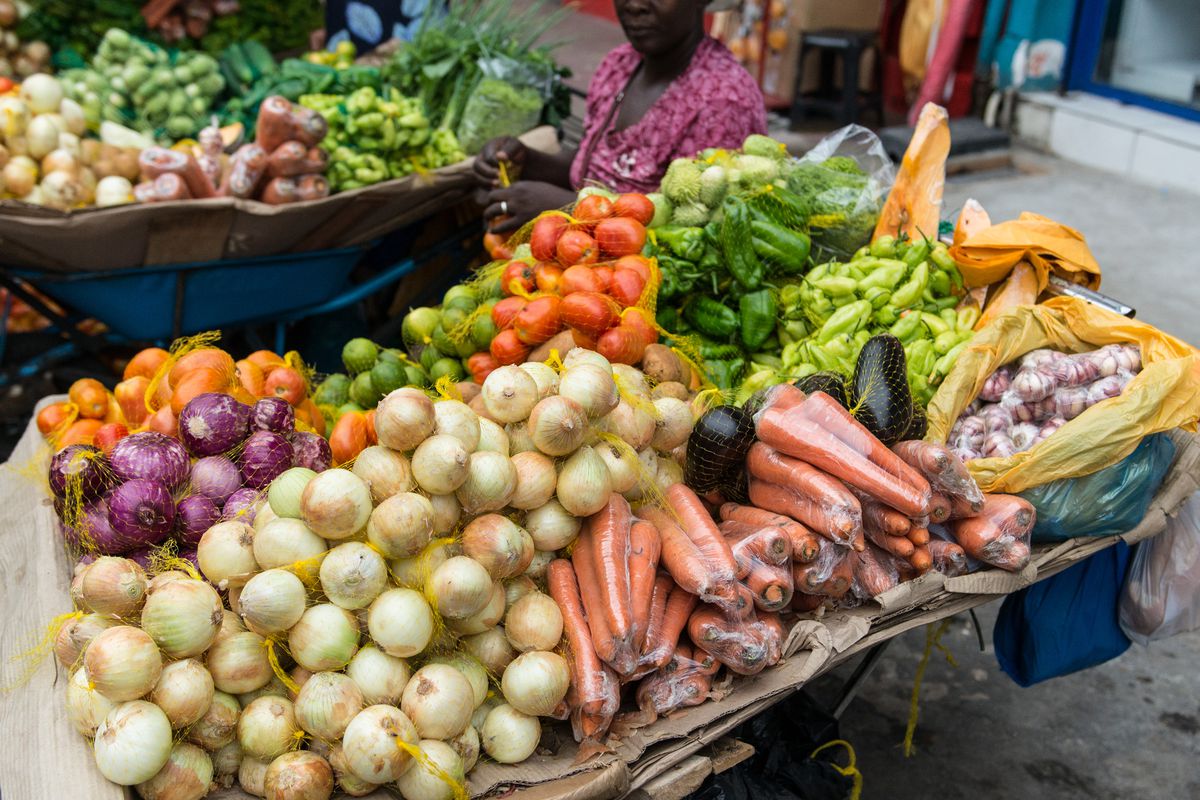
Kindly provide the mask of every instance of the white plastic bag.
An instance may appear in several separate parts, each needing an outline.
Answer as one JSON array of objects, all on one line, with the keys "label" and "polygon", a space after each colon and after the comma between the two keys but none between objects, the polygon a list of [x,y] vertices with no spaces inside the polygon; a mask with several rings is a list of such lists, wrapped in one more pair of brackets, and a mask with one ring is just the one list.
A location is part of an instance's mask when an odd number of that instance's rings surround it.
[{"label": "white plastic bag", "polygon": [[1200,628],[1200,491],[1184,503],[1175,517],[1168,519],[1166,529],[1157,536],[1142,542],[1138,547],[1126,578],[1119,609],[1119,625],[1131,640],[1143,645]]}]

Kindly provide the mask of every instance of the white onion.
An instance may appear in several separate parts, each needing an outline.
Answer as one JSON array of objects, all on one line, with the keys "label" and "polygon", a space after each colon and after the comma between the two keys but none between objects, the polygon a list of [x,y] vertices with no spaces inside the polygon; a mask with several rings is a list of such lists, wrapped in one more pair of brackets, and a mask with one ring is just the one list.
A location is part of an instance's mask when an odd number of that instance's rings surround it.
[{"label": "white onion", "polygon": [[649,400],[651,390],[645,374],[639,368],[629,365],[615,362],[611,367],[614,377],[622,394],[626,397],[634,397]]},{"label": "white onion", "polygon": [[413,388],[401,388],[390,393],[378,403],[375,418],[376,434],[379,444],[401,452],[411,451],[434,432],[436,421],[433,402],[422,392]]},{"label": "white onion", "polygon": [[239,703],[243,709],[255,700],[261,697],[273,696],[278,697],[282,697],[294,700],[289,689],[283,684],[278,675],[273,675],[272,679],[264,686],[250,692],[241,694],[237,696]]},{"label": "white onion", "polygon": [[236,614],[240,615],[241,613],[240,603],[241,587],[231,587],[226,591],[226,596],[231,610]]},{"label": "white onion", "polygon": [[446,495],[432,495],[428,498],[434,511],[433,526],[433,534],[439,536],[447,534],[453,531],[462,515],[462,507],[454,493]]},{"label": "white onion", "polygon": [[258,569],[258,563],[255,558],[253,547],[255,535],[252,527],[238,520],[229,520],[212,525],[202,536],[197,547],[197,559],[200,570],[209,581],[220,589],[242,586]]},{"label": "white onion", "polygon": [[555,551],[565,547],[575,540],[581,527],[581,520],[565,509],[557,499],[553,499],[542,506],[527,513],[525,521],[525,528],[533,539],[536,549],[540,551]]},{"label": "white onion", "polygon": [[452,747],[462,760],[464,771],[469,773],[477,763],[481,748],[478,732],[473,725],[468,725],[462,734],[445,742]]},{"label": "white onion", "polygon": [[468,724],[475,707],[474,694],[471,684],[460,670],[446,664],[430,663],[418,670],[405,687],[400,707],[404,714],[412,721],[420,735],[425,738],[449,738],[459,735]]},{"label": "white onion", "polygon": [[212,676],[217,689],[230,694],[241,694],[251,692],[269,683],[273,674],[268,658],[264,637],[250,631],[233,634],[214,644],[206,654],[206,667]]},{"label": "white onion", "polygon": [[119,705],[110,711],[97,729],[94,745],[94,757],[101,773],[113,783],[128,786],[144,782],[155,776],[167,761],[172,748],[172,734],[170,724],[165,715],[157,706],[145,701],[134,700]]},{"label": "white onion", "polygon": [[497,452],[505,456],[510,455],[510,446],[507,434],[502,426],[491,420],[480,417],[479,421],[480,429],[480,441],[474,452],[488,451]]},{"label": "white onion", "polygon": [[527,362],[519,365],[521,369],[530,375],[534,380],[537,386],[539,399],[556,394],[559,382],[559,376],[556,370],[544,363],[536,362]]},{"label": "white onion", "polygon": [[435,569],[453,555],[459,554],[457,547],[449,538],[432,541],[419,555],[400,559],[394,559],[389,562],[389,568],[396,584],[402,587],[419,589],[424,586],[426,581]]},{"label": "white onion", "polygon": [[677,461],[671,458],[666,458],[659,456],[657,459],[657,467],[655,475],[655,479],[658,486],[661,491],[666,492],[670,487],[683,481],[683,470]]},{"label": "white onion", "polygon": [[515,455],[524,452],[536,451],[537,448],[532,438],[529,427],[526,422],[509,423],[505,427],[505,432],[508,437],[510,454]]},{"label": "white onion", "polygon": [[271,483],[267,493],[267,503],[264,507],[270,508],[277,517],[299,519],[301,514],[301,498],[304,488],[317,474],[314,470],[303,467],[292,467],[279,474]]},{"label": "white onion", "polygon": [[598,512],[606,505],[612,492],[611,476],[606,465],[592,447],[586,445],[579,448],[560,468],[557,489],[557,499],[564,509],[578,517],[586,517]]},{"label": "white onion", "polygon": [[575,451],[583,441],[588,429],[587,415],[581,405],[571,398],[562,396],[550,396],[538,402],[531,412],[527,427],[533,445],[541,452],[551,456],[565,456]]},{"label": "white onion", "polygon": [[363,694],[354,680],[346,675],[334,672],[318,672],[307,681],[298,694],[295,704],[296,719],[302,729],[318,739],[332,741],[340,739],[351,719],[359,713],[365,705]]},{"label": "white onion", "polygon": [[55,638],[54,649],[59,662],[64,666],[70,668],[76,665],[90,641],[100,632],[119,624],[119,622],[96,613],[89,613],[81,617],[68,620],[60,629]]},{"label": "white onion", "polygon": [[297,743],[296,734],[299,730],[292,701],[286,698],[274,696],[257,698],[243,710],[237,725],[238,741],[245,755],[263,760],[272,759],[292,749]]},{"label": "white onion", "polygon": [[146,591],[147,595],[151,594],[166,584],[175,581],[193,579],[188,574],[180,570],[166,570],[168,571],[158,573],[149,581]]},{"label": "white onion", "polygon": [[627,443],[623,441],[603,441],[596,445],[595,450],[608,468],[611,479],[613,491],[622,494],[632,489],[638,485],[641,475],[641,465],[639,461],[637,452]]},{"label": "white onion", "polygon": [[557,554],[552,551],[535,550],[534,557],[523,574],[536,581],[545,581],[548,567],[551,562],[557,558]]},{"label": "white onion", "polygon": [[317,535],[325,539],[343,539],[355,535],[366,525],[373,506],[370,490],[362,479],[348,470],[335,467],[319,474],[307,484],[301,498],[302,519]]},{"label": "white onion", "polygon": [[481,730],[488,715],[491,711],[504,703],[503,699],[497,693],[491,693],[476,709],[473,713],[470,727],[475,729],[477,733]]},{"label": "white onion", "polygon": [[492,578],[482,564],[468,557],[457,556],[449,559],[434,570],[426,583],[426,592],[435,602],[436,609],[443,617],[461,619],[471,616],[485,607],[491,598],[493,586]]},{"label": "white onion", "polygon": [[585,364],[599,367],[611,373],[613,366],[609,360],[594,350],[576,347],[569,350],[563,360],[564,371]]},{"label": "white onion", "polygon": [[137,563],[129,559],[110,556],[100,556],[83,573],[81,584],[81,597],[86,607],[97,613],[122,618],[127,618],[136,615],[137,610],[142,607],[148,587],[145,573]]},{"label": "white onion", "polygon": [[333,744],[328,747],[328,751],[325,756],[331,767],[339,789],[346,794],[352,797],[366,797],[379,789],[378,785],[359,779],[350,769],[341,744]]},{"label": "white onion", "polygon": [[569,665],[565,659],[556,653],[544,651],[530,651],[519,656],[506,667],[501,680],[502,691],[507,702],[519,711],[534,716],[549,716],[563,700],[569,687],[570,675]]},{"label": "white onion", "polygon": [[94,737],[97,728],[109,712],[115,707],[114,703],[92,687],[85,668],[80,667],[71,676],[68,682],[66,707],[68,719],[78,732],[88,737]]},{"label": "white onion", "polygon": [[320,561],[328,548],[326,542],[301,521],[281,518],[269,523],[254,536],[253,554],[260,569],[284,568],[297,573],[302,580],[315,579],[319,569]]},{"label": "white onion", "polygon": [[502,628],[496,627],[479,634],[463,637],[462,644],[464,650],[479,661],[490,674],[500,675],[511,661],[516,657],[516,652],[508,641]]},{"label": "white onion", "polygon": [[497,368],[489,374],[482,384],[481,395],[489,414],[498,422],[507,423],[521,421],[527,419],[539,395],[538,385],[530,374],[514,364]]},{"label": "white onion", "polygon": [[327,761],[314,753],[306,751],[295,751],[282,754],[271,762],[266,771],[264,778],[264,796],[273,800],[329,800],[334,789],[333,772]]},{"label": "white onion", "polygon": [[268,503],[261,505],[255,512],[254,520],[251,526],[255,532],[257,542],[258,535],[265,527],[269,523],[280,518]]},{"label": "white onion", "polygon": [[419,553],[429,543],[434,527],[434,509],[432,503],[424,496],[409,492],[395,495],[384,501],[371,514],[367,527],[367,539],[387,558],[411,557]]},{"label": "white onion", "polygon": [[233,634],[245,631],[247,630],[239,616],[228,609],[224,609],[221,625],[213,641],[213,645]]},{"label": "white onion", "polygon": [[372,640],[388,655],[404,658],[416,655],[423,651],[433,636],[434,621],[432,612],[422,593],[406,588],[393,588],[384,592],[372,603],[368,612],[368,632]]},{"label": "white onion", "polygon": [[186,579],[171,581],[156,588],[145,601],[140,624],[166,655],[172,658],[186,658],[202,654],[210,646],[222,623],[224,610],[219,595],[209,584],[199,580]]},{"label": "white onion", "polygon": [[254,576],[243,588],[239,596],[239,609],[247,627],[260,635],[265,635],[286,631],[297,623],[303,614],[307,603],[307,592],[301,580],[294,573],[281,569],[269,569]]},{"label": "white onion", "polygon": [[230,788],[239,770],[243,757],[243,753],[239,744],[235,741],[216,750],[212,755],[212,762],[214,773],[214,782],[224,788]]},{"label": "white onion", "polygon": [[490,680],[487,672],[481,663],[476,659],[468,654],[459,652],[451,655],[437,656],[429,659],[429,663],[445,664],[458,670],[468,681],[472,687],[473,701],[473,708],[477,708],[486,698],[489,690]]},{"label": "white onion", "polygon": [[31,119],[26,129],[25,136],[29,156],[38,161],[57,147],[60,131],[58,127],[48,114],[41,114]]},{"label": "white onion", "polygon": [[422,761],[415,764],[397,779],[396,784],[404,800],[449,800],[457,796],[457,789],[465,780],[464,763],[457,751],[448,744],[440,740],[423,739],[417,745],[425,757]]},{"label": "white onion", "polygon": [[453,400],[442,400],[434,403],[435,423],[435,434],[452,436],[460,441],[468,453],[475,451],[480,441],[480,418],[464,402]]},{"label": "white onion", "polygon": [[532,578],[527,575],[522,574],[504,582],[506,599],[506,609],[510,609],[520,598],[532,592],[538,591],[537,586]]},{"label": "white onion", "polygon": [[[37,163],[27,155],[17,154],[5,165],[0,173],[0,177],[6,189],[11,193],[22,197],[28,195],[36,186],[38,175]],[[11,137],[8,144],[13,145]]]},{"label": "white onion", "polygon": [[563,630],[563,619],[557,603],[549,596],[540,592],[535,591],[527,594],[517,600],[508,610],[504,619],[504,630],[509,641],[517,651],[524,653],[539,650],[551,650],[559,644]]},{"label": "white onion", "polygon": [[410,463],[404,455],[386,447],[374,445],[365,449],[355,457],[352,472],[364,481],[369,488],[374,503],[378,504],[390,497],[399,493],[412,491],[414,484]]},{"label": "white onion", "polygon": [[504,508],[516,487],[516,472],[509,458],[496,452],[484,451],[472,454],[469,461],[467,478],[456,492],[456,496],[465,511],[471,514],[499,510]]},{"label": "white onion", "polygon": [[398,745],[397,740],[415,745],[420,739],[413,723],[403,712],[392,706],[381,704],[367,707],[350,722],[342,739],[343,754],[350,771],[361,780],[377,784],[394,781],[410,767],[413,758]]},{"label": "white onion", "polygon": [[301,619],[288,633],[288,642],[292,656],[297,664],[312,672],[339,669],[347,665],[357,650],[360,632],[357,620],[353,614],[335,605],[326,603],[313,606],[306,610]]},{"label": "white onion", "polygon": [[360,542],[347,542],[332,549],[323,560],[319,572],[322,591],[333,604],[348,610],[364,608],[381,593],[388,584],[388,569],[384,558],[372,548]]},{"label": "white onion", "polygon": [[672,397],[663,397],[655,400],[654,404],[657,414],[656,428],[652,441],[654,448],[662,452],[670,451],[686,442],[690,435],[694,425],[691,409],[687,403]]},{"label": "white onion", "polygon": [[471,635],[480,633],[497,625],[504,616],[505,602],[505,593],[503,585],[498,581],[494,584],[492,593],[488,603],[478,612],[463,619],[447,619],[446,623],[448,628],[456,634],[461,635]]},{"label": "white onion", "polygon": [[431,437],[420,444],[413,453],[412,462],[413,475],[416,482],[422,489],[431,494],[449,494],[457,490],[467,478],[469,461],[471,452],[458,437],[446,434],[440,434]]},{"label": "white onion", "polygon": [[371,705],[384,703],[394,705],[399,703],[404,688],[411,676],[411,669],[403,659],[390,655],[373,645],[366,645],[359,650],[346,669],[346,675],[352,679],[361,691],[364,704]]},{"label": "white onion", "polygon": [[28,76],[20,85],[20,97],[28,106],[31,113],[35,115],[48,114],[59,111],[63,98],[63,89],[60,82],[49,75],[40,73]]},{"label": "white onion", "polygon": [[235,697],[218,690],[214,692],[213,701],[198,722],[186,730],[186,739],[191,742],[211,751],[222,747],[235,740],[237,721],[242,709]]},{"label": "white onion", "polygon": [[162,669],[162,658],[156,645],[149,635],[137,628],[129,626],[117,626],[103,631],[91,640],[84,655],[84,665],[94,687],[110,700],[116,702],[130,701],[141,697],[150,691],[158,680]]},{"label": "white onion", "polygon": [[507,704],[496,706],[488,715],[480,731],[480,738],[483,749],[492,758],[499,763],[512,764],[523,761],[533,754],[540,739],[541,727],[537,717],[525,714]]},{"label": "white onion", "polygon": [[238,779],[239,787],[246,792],[258,797],[265,797],[265,778],[269,763],[248,757],[243,757],[238,770]]},{"label": "white onion", "polygon": [[199,661],[190,658],[166,664],[149,697],[167,716],[174,730],[181,730],[199,721],[212,705],[215,687],[212,676]]},{"label": "white onion", "polygon": [[596,419],[604,416],[610,412],[618,405],[620,398],[611,370],[592,364],[580,364],[564,371],[560,377],[559,396],[572,399],[580,405],[589,418]]},{"label": "white onion", "polygon": [[525,510],[540,507],[553,497],[557,480],[557,472],[553,461],[542,453],[532,451],[515,454],[510,460],[516,472],[516,487],[509,500],[509,505],[515,508]]},{"label": "white onion", "polygon": [[199,800],[208,794],[214,777],[214,766],[209,754],[192,744],[180,742],[173,747],[166,763],[151,779],[137,785],[138,795],[144,800]]},{"label": "white onion", "polygon": [[635,400],[633,404],[622,399],[614,409],[602,420],[604,429],[636,449],[642,449],[650,444],[656,431],[656,422],[654,417],[642,404],[650,406],[649,401]]},{"label": "white onion", "polygon": [[531,537],[527,532],[507,518],[497,514],[486,514],[475,519],[464,528],[461,541],[464,554],[480,563],[494,579],[502,579],[521,574],[530,562],[535,548]]}]

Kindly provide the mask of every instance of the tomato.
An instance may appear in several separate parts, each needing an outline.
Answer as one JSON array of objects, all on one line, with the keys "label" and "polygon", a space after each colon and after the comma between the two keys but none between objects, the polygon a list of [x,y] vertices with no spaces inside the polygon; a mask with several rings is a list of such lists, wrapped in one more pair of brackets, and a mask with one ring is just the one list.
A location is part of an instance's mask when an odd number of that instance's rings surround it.
[{"label": "tomato", "polygon": [[553,261],[556,257],[556,246],[560,235],[568,226],[568,219],[559,213],[545,213],[534,222],[529,243],[533,257],[540,261]]},{"label": "tomato", "polygon": [[375,424],[376,413],[376,409],[373,408],[366,411],[364,415],[366,426],[367,439],[368,445],[377,445],[378,441]]},{"label": "tomato", "polygon": [[129,435],[129,430],[124,424],[116,422],[102,425],[96,430],[93,440],[93,444],[106,454],[109,454],[113,446],[121,439]]},{"label": "tomato", "polygon": [[108,391],[98,380],[87,378],[76,380],[70,387],[68,394],[69,401],[77,405],[79,417],[93,419],[102,419],[108,411]]},{"label": "tomato", "polygon": [[124,416],[120,405],[113,395],[109,393],[108,398],[108,405],[106,413],[102,420],[105,423],[124,422]]},{"label": "tomato", "polygon": [[628,269],[637,272],[644,283],[649,282],[652,272],[652,267],[649,260],[645,256],[639,255],[630,255],[619,258],[613,265],[614,270]]},{"label": "tomato", "polygon": [[559,294],[564,297],[576,292],[595,292],[600,293],[604,292],[604,284],[593,268],[582,265],[569,266],[563,273],[558,282]]},{"label": "tomato", "polygon": [[99,419],[78,419],[63,431],[55,440],[55,445],[60,449],[72,444],[92,444],[96,433],[103,425]]},{"label": "tomato", "polygon": [[264,382],[265,378],[263,369],[253,362],[246,359],[235,362],[235,374],[241,387],[254,397],[261,397],[264,393]]},{"label": "tomato", "polygon": [[178,416],[190,401],[200,394],[211,393],[226,393],[230,387],[230,382],[226,375],[214,369],[205,367],[195,369],[182,376],[178,382],[173,388],[169,402],[169,406],[173,414]]},{"label": "tomato", "polygon": [[483,245],[485,250],[493,260],[507,260],[512,258],[513,250],[507,244],[507,237],[500,234],[488,232],[483,236]]},{"label": "tomato", "polygon": [[359,455],[367,446],[367,424],[364,413],[352,411],[342,415],[334,426],[330,436],[329,442],[335,465],[343,464]]},{"label": "tomato", "polygon": [[169,374],[170,383],[172,387],[177,386],[184,375],[191,371],[202,368],[214,370],[221,373],[229,380],[233,379],[235,370],[234,361],[230,355],[222,350],[214,348],[201,348],[190,352],[183,356],[172,365]]},{"label": "tomato", "polygon": [[513,322],[513,329],[521,341],[529,345],[537,345],[548,340],[561,330],[561,325],[559,308],[562,301],[556,296],[550,295],[537,298],[528,303],[517,315]]},{"label": "tomato", "polygon": [[602,251],[608,256],[619,257],[641,253],[646,240],[646,230],[644,225],[635,219],[623,217],[600,221],[596,226],[594,235]]},{"label": "tomato", "polygon": [[0,77],[0,94],[4,94],[11,91],[16,85],[10,78],[4,77]]},{"label": "tomato", "polygon": [[597,341],[596,351],[613,363],[619,363],[632,365],[640,362],[646,347],[644,340],[640,331],[622,324],[611,328],[600,335]]},{"label": "tomato", "polygon": [[579,230],[567,230],[559,237],[556,249],[557,260],[565,267],[580,264],[593,264],[599,259],[599,249],[596,240],[583,231]]},{"label": "tomato", "polygon": [[645,287],[645,282],[636,271],[628,269],[619,269],[614,272],[609,294],[623,306],[627,307],[637,305],[640,300]]},{"label": "tomato", "polygon": [[476,383],[481,384],[491,372],[500,366],[496,360],[489,352],[480,352],[473,355],[467,359],[467,368]]},{"label": "tomato", "polygon": [[256,365],[263,371],[264,375],[270,371],[274,366],[286,366],[286,362],[283,358],[272,351],[266,350],[260,350],[252,353],[244,359]]},{"label": "tomato", "polygon": [[77,411],[67,402],[60,402],[47,405],[37,414],[36,419],[38,430],[44,436],[48,436],[56,430],[61,430],[74,421]]},{"label": "tomato", "polygon": [[544,262],[539,262],[534,269],[536,287],[540,291],[557,293],[561,276],[564,272],[563,268],[556,263]]},{"label": "tomato", "polygon": [[148,418],[146,422],[146,429],[174,437],[178,434],[178,425],[177,418],[170,405],[164,405]]},{"label": "tomato", "polygon": [[307,389],[304,377],[296,370],[290,367],[277,367],[268,373],[264,381],[263,390],[266,396],[274,396],[283,398],[292,406],[298,405],[306,399]]},{"label": "tomato", "polygon": [[605,266],[603,267],[595,267],[594,272],[599,279],[602,286],[601,292],[610,293],[613,271],[611,267]]},{"label": "tomato", "polygon": [[138,375],[123,381],[114,388],[114,395],[121,408],[122,414],[126,422],[131,425],[139,426],[143,423],[150,412],[145,406],[145,394],[150,382],[145,376]]},{"label": "tomato", "polygon": [[533,267],[527,261],[515,260],[510,262],[503,272],[501,279],[501,288],[505,295],[515,295],[532,291],[535,285]]},{"label": "tomato", "polygon": [[632,218],[647,227],[655,215],[655,208],[653,203],[647,196],[637,193],[627,193],[619,196],[613,204],[614,216]]},{"label": "tomato", "polygon": [[587,334],[577,329],[572,328],[570,330],[574,344],[577,347],[595,351],[596,347],[596,337]]},{"label": "tomato", "polygon": [[513,329],[509,328],[500,332],[492,341],[490,347],[490,354],[499,366],[523,363],[531,350],[517,335]]},{"label": "tomato", "polygon": [[315,433],[321,436],[325,435],[326,424],[324,416],[311,398],[306,398],[304,402],[296,409],[297,413],[304,412],[307,414],[309,424],[313,427]]},{"label": "tomato", "polygon": [[491,314],[492,320],[498,329],[508,328],[515,317],[529,301],[521,297],[514,296],[505,298],[499,301],[492,307]]},{"label": "tomato", "polygon": [[596,194],[592,194],[578,201],[570,214],[577,220],[586,223],[594,223],[613,216],[613,202],[606,197]]},{"label": "tomato", "polygon": [[609,296],[595,292],[576,292],[564,298],[560,306],[560,318],[564,324],[589,336],[596,337],[617,323],[619,319],[615,302]]},{"label": "tomato", "polygon": [[126,365],[123,374],[123,379],[127,380],[136,376],[143,376],[151,380],[157,372],[169,357],[169,353],[161,348],[151,347],[138,352]]},{"label": "tomato", "polygon": [[655,344],[658,340],[658,331],[652,316],[645,308],[631,307],[622,312],[620,324],[640,332],[646,345]]}]

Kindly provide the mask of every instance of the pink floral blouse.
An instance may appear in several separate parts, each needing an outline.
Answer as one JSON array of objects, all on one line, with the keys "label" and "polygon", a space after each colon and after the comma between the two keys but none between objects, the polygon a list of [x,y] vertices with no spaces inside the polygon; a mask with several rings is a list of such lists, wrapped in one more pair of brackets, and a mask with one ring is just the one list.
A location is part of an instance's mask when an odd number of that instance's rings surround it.
[{"label": "pink floral blouse", "polygon": [[697,48],[688,69],[669,86],[639,122],[623,130],[614,130],[619,109],[613,107],[642,59],[629,43],[616,48],[608,54],[593,77],[587,96],[583,139],[571,170],[571,181],[576,190],[591,182],[619,192],[654,192],[672,159],[694,156],[708,147],[738,148],[750,133],[766,134],[765,100],[753,79],[720,42],[706,36]]}]

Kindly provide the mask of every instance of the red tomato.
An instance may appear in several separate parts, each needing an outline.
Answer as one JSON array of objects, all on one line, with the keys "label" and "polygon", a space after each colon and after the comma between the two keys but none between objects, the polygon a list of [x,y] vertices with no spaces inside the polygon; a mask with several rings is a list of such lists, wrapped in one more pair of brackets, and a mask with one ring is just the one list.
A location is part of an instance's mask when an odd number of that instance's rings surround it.
[{"label": "red tomato", "polygon": [[559,286],[561,277],[564,271],[562,267],[555,263],[543,262],[539,262],[534,270],[536,287],[539,291],[557,293]]},{"label": "red tomato", "polygon": [[15,85],[11,79],[6,77],[0,77],[0,94],[4,94],[12,90]]},{"label": "red tomato", "polygon": [[611,328],[598,337],[596,351],[613,363],[619,363],[633,365],[641,361],[646,345],[640,331],[622,324]]},{"label": "red tomato", "polygon": [[596,348],[596,337],[588,335],[577,329],[571,328],[570,330],[572,337],[575,346],[581,348],[594,351]]},{"label": "red tomato", "polygon": [[644,246],[646,238],[646,230],[643,224],[634,219],[625,216],[600,221],[596,226],[594,235],[602,251],[609,256],[616,257],[639,254]]},{"label": "red tomato", "polygon": [[609,293],[617,302],[626,307],[637,305],[645,287],[645,282],[636,271],[628,269],[618,269],[614,271]]},{"label": "red tomato", "polygon": [[290,405],[295,406],[303,402],[306,396],[307,388],[303,376],[297,371],[290,367],[276,367],[267,376],[264,382],[263,389],[265,396],[276,396],[285,399]]},{"label": "red tomato", "polygon": [[503,235],[489,232],[483,236],[483,243],[485,250],[493,260],[501,260],[512,259],[513,251],[507,244],[507,237]]},{"label": "red tomato", "polygon": [[501,287],[504,295],[514,295],[520,292],[531,292],[535,286],[533,267],[528,262],[521,260],[513,260],[503,271],[501,279]]},{"label": "red tomato", "polygon": [[559,312],[562,323],[591,337],[596,337],[617,323],[619,318],[615,302],[609,296],[596,292],[576,292],[562,299]]},{"label": "red tomato", "polygon": [[491,372],[495,370],[499,365],[489,352],[477,352],[467,359],[467,368],[475,382],[481,384]]},{"label": "red tomato", "polygon": [[531,301],[518,313],[513,322],[513,329],[521,342],[530,345],[537,345],[548,340],[561,330],[560,311],[561,298],[552,295],[537,298]]},{"label": "red tomato", "polygon": [[590,266],[576,265],[567,268],[562,274],[558,282],[559,294],[564,297],[576,292],[595,292],[600,293],[604,292],[604,286],[602,280]]},{"label": "red tomato", "polygon": [[557,260],[565,267],[580,264],[593,264],[599,259],[599,249],[596,240],[583,231],[579,230],[567,230],[559,237],[556,249]]},{"label": "red tomato", "polygon": [[638,273],[644,283],[649,282],[652,271],[651,265],[649,261],[645,256],[639,255],[631,255],[622,257],[613,264],[613,270],[629,269]]},{"label": "red tomato", "polygon": [[631,218],[639,222],[644,226],[648,226],[653,218],[655,211],[654,203],[646,196],[638,193],[627,193],[619,196],[613,204],[614,216]]},{"label": "red tomato", "polygon": [[577,202],[572,212],[572,216],[577,220],[587,223],[594,223],[613,216],[613,203],[606,197],[596,194],[592,194]]},{"label": "red tomato", "polygon": [[646,309],[635,307],[629,307],[621,315],[620,325],[636,330],[640,332],[646,345],[653,344],[658,341],[658,332],[651,314]]},{"label": "red tomato", "polygon": [[491,308],[491,318],[499,330],[507,328],[515,317],[524,307],[528,301],[521,297],[506,297],[498,302]]},{"label": "red tomato", "polygon": [[117,441],[129,435],[129,430],[123,423],[109,423],[103,425],[95,431],[93,440],[93,444],[98,447],[106,454],[108,454]]},{"label": "red tomato", "polygon": [[559,213],[549,213],[541,216],[535,221],[531,232],[530,245],[533,257],[540,261],[553,261],[556,257],[556,246],[559,236],[568,225],[567,219]]},{"label": "red tomato", "polygon": [[613,271],[612,267],[604,266],[592,268],[594,272],[599,279],[602,285],[602,292],[609,293],[611,288]]},{"label": "red tomato", "polygon": [[490,354],[499,366],[523,363],[530,352],[530,348],[520,340],[515,331],[510,328],[500,332],[492,341],[490,347]]},{"label": "red tomato", "polygon": [[368,446],[368,435],[366,418],[362,412],[351,411],[342,415],[333,427],[330,437],[330,446],[335,464],[342,464],[354,458]]}]

